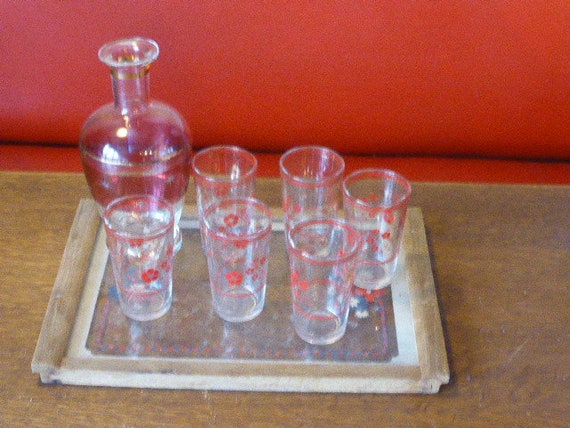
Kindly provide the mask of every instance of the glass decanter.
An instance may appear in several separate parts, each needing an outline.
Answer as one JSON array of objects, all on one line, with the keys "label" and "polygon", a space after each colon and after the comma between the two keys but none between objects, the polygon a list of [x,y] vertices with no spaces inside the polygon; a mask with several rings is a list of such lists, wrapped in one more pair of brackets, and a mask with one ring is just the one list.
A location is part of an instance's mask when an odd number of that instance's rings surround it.
[{"label": "glass decanter", "polygon": [[[99,51],[99,59],[110,68],[115,102],[103,106],[90,115],[83,128],[80,139],[80,149],[85,174],[92,194],[102,215],[105,208],[110,202],[121,196],[137,194],[149,194],[164,198],[173,205],[176,215],[176,224],[180,218],[189,181],[191,152],[191,142],[184,120],[176,110],[166,104],[149,98],[149,65],[158,57],[159,47],[152,39],[132,38],[112,42],[103,46]],[[181,242],[180,233],[176,225],[177,247]]]}]

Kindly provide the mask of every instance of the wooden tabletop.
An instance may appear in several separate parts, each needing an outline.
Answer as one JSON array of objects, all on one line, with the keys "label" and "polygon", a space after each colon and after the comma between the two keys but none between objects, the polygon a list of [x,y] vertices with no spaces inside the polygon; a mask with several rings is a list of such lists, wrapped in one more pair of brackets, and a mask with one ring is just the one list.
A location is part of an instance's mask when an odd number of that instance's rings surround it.
[{"label": "wooden tabletop", "polygon": [[[549,426],[568,426],[570,417],[570,187],[413,183],[412,205],[422,208],[429,243],[452,379],[435,395],[414,395],[275,393],[140,389],[41,385],[38,375],[31,373],[30,363],[79,199],[90,194],[81,174],[29,173],[1,172],[0,177],[0,271],[3,279],[0,294],[0,425],[5,426],[292,426]],[[258,197],[277,207],[280,203],[279,183],[275,180],[258,180]],[[187,201],[194,201],[194,188],[189,189]]]}]

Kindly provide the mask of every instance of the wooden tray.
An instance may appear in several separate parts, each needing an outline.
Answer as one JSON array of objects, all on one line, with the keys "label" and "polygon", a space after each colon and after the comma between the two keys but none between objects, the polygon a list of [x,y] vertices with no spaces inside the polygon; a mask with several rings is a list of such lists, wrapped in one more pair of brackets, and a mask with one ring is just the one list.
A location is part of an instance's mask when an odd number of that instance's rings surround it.
[{"label": "wooden tray", "polygon": [[207,269],[201,247],[194,207],[186,207],[181,222],[184,244],[175,261],[173,306],[167,314],[158,320],[143,323],[129,320],[120,313],[105,243],[105,234],[93,200],[84,199],[80,201],[42,327],[32,363],[32,371],[39,374],[43,383],[176,389],[377,393],[436,393],[441,385],[449,381],[449,371],[421,209],[412,207],[408,212],[398,272],[392,285],[383,292],[354,297],[346,335],[336,344],[325,346],[308,345],[296,336],[290,320],[290,296],[287,258],[282,220],[274,221],[266,306],[259,318],[242,324],[227,323],[218,318],[211,308]]}]

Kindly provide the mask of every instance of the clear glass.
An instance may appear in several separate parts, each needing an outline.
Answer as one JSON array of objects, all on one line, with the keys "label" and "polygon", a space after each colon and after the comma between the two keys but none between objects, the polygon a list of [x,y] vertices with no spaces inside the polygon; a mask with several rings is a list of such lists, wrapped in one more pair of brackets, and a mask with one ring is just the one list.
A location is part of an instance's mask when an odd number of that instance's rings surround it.
[{"label": "clear glass", "polygon": [[[99,207],[100,215],[113,200],[126,195],[145,194],[163,198],[173,205],[177,223],[181,215],[189,180],[191,152],[191,141],[185,121],[177,111],[166,104],[149,98],[149,76],[150,64],[158,57],[159,48],[155,41],[141,38],[131,38],[112,42],[103,46],[99,52],[99,59],[110,68],[113,88],[114,102],[101,107],[90,116],[83,127],[80,139],[80,148],[84,170],[91,192]],[[176,225],[176,235],[180,236]]]},{"label": "clear glass", "polygon": [[255,182],[257,166],[257,160],[253,154],[236,146],[214,146],[202,150],[196,153],[192,160],[197,196],[197,203],[200,215],[207,207],[221,199],[232,197],[253,197],[255,190]]},{"label": "clear glass", "polygon": [[[214,146],[202,150],[195,154],[192,160],[192,164],[196,189],[196,197],[199,216],[201,223],[205,209],[214,203],[222,199],[240,197],[253,197],[255,192],[255,184],[257,165],[257,160],[253,154],[236,146]],[[202,223],[201,233],[203,244],[204,242],[204,227]]]},{"label": "clear glass", "polygon": [[242,322],[252,320],[260,314],[265,304],[266,287],[272,222],[272,215],[268,206],[254,198],[229,198],[210,205],[204,213],[205,241],[213,306],[216,312],[222,319],[232,322]]},{"label": "clear glass", "polygon": [[143,195],[120,198],[109,205],[103,215],[106,232],[121,309],[126,316],[137,321],[147,321],[157,319],[169,311],[172,301],[172,294],[174,239],[174,216],[171,206],[166,201],[150,196]]},{"label": "clear glass", "polygon": [[359,232],[347,222],[341,219],[328,218],[300,221],[289,232],[287,237],[288,241],[292,298],[293,322],[296,333],[306,342],[317,345],[328,345],[340,340],[345,334],[347,323],[357,258],[361,247],[361,238]]},{"label": "clear glass", "polygon": [[280,159],[280,172],[282,180],[282,198],[286,231],[302,220],[318,217],[337,217],[342,206],[342,198],[341,189],[345,163],[340,154],[328,148],[319,146],[301,146],[288,150]]},{"label": "clear glass", "polygon": [[359,259],[355,282],[356,287],[367,290],[376,290],[387,287],[392,281],[396,272],[400,247],[402,239],[408,203],[411,195],[411,185],[407,179],[393,171],[382,169],[365,169],[356,171],[347,177],[343,183],[344,212],[347,218],[362,234],[364,243]]}]

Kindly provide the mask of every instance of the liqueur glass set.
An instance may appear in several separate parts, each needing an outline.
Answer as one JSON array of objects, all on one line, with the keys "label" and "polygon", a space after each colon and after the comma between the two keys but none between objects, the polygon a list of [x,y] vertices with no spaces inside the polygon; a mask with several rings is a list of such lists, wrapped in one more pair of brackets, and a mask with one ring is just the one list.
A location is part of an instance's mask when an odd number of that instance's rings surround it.
[{"label": "liqueur glass set", "polygon": [[[183,241],[178,227],[191,170],[194,176],[202,248],[207,260],[213,308],[221,319],[230,322],[246,322],[261,314],[265,304],[273,216],[270,208],[255,197],[256,157],[237,146],[215,146],[201,150],[191,158],[190,140],[183,120],[175,110],[148,97],[148,66],[158,55],[158,46],[152,40],[136,38],[116,41],[102,47],[98,55],[111,69],[115,102],[99,109],[85,123],[80,144],[86,177],[103,219],[122,311],[129,318],[140,321],[154,320],[165,314],[172,304],[172,275],[175,256]],[[370,291],[388,287],[395,274],[411,187],[406,179],[393,171],[378,169],[359,170],[344,178],[345,162],[339,154],[325,147],[301,146],[287,151],[280,159],[284,228],[289,264],[293,325],[298,336],[308,343],[320,345],[335,343],[345,334],[353,286]]]}]

